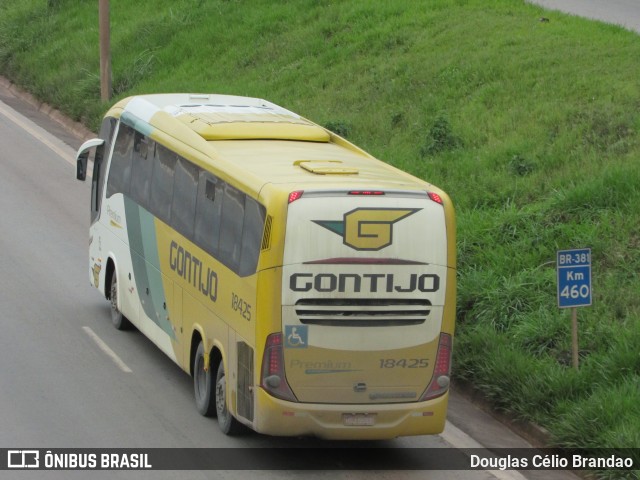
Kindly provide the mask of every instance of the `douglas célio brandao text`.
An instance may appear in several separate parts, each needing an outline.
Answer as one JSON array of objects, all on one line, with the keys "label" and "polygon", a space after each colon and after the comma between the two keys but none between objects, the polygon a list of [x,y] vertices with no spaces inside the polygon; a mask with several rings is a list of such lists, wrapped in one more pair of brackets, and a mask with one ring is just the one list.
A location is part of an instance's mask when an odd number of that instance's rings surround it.
[{"label": "douglas c\u00e9lio brandao text", "polygon": [[475,454],[470,455],[470,469],[520,470],[537,469],[545,470],[564,469],[630,469],[635,468],[633,458],[621,456],[615,454],[599,457],[591,457],[578,454],[541,454],[509,455],[497,457],[488,452],[486,456]]}]

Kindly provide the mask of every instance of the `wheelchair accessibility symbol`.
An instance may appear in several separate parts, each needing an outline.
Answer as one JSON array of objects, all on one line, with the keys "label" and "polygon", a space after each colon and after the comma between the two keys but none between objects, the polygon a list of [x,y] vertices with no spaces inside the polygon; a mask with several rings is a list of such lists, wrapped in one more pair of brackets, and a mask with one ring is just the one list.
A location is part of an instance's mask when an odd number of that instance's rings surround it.
[{"label": "wheelchair accessibility symbol", "polygon": [[308,344],[308,327],[303,325],[304,326],[285,326],[285,348],[307,348]]}]

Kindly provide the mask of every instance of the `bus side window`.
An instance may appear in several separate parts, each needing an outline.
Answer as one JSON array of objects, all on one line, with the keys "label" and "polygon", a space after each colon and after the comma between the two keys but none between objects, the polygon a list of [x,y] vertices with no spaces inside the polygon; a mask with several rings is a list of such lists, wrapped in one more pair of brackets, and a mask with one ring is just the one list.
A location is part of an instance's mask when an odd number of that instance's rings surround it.
[{"label": "bus side window", "polygon": [[105,140],[104,144],[96,148],[93,167],[92,182],[91,205],[91,223],[93,223],[98,219],[101,206],[101,202],[104,186],[105,170],[106,166],[105,163],[110,153],[114,133],[117,120],[112,117],[108,117],[103,120],[98,138]]},{"label": "bus side window", "polygon": [[198,168],[183,158],[179,158],[175,169],[173,199],[171,210],[171,225],[188,238],[193,238],[194,234],[194,224],[196,205],[198,182]]},{"label": "bus side window", "polygon": [[223,201],[219,257],[221,261],[237,273],[240,263],[241,243],[244,218],[244,200],[246,195],[228,184],[225,184]]},{"label": "bus side window", "polygon": [[131,197],[140,205],[149,210],[149,199],[155,142],[136,131],[134,135],[133,158],[132,162],[131,183]]},{"label": "bus side window", "polygon": [[195,224],[195,243],[214,256],[218,255],[222,209],[223,192],[222,187],[223,183],[215,177],[207,172],[201,171],[198,186],[198,193]]},{"label": "bus side window", "polygon": [[173,196],[174,174],[175,167],[177,160],[177,155],[158,143],[156,149],[153,168],[150,201],[151,210],[157,217],[166,223],[169,223],[171,205]]},{"label": "bus side window", "polygon": [[125,195],[129,195],[129,188],[131,172],[131,165],[133,146],[134,130],[121,122],[115,143],[111,163],[108,181],[107,182],[107,198],[117,193],[121,193]]},{"label": "bus side window", "polygon": [[265,208],[257,202],[246,195],[245,206],[244,226],[242,233],[242,249],[240,266],[239,271],[239,276],[246,276],[255,273],[260,251],[265,219]]}]

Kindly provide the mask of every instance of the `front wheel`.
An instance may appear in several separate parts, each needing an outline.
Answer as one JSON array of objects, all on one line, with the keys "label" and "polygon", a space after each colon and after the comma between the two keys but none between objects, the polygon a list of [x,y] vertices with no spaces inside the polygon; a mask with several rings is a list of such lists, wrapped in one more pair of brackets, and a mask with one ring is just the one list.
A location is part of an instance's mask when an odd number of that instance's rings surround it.
[{"label": "front wheel", "polygon": [[111,318],[112,322],[116,329],[121,330],[129,330],[132,326],[130,322],[122,313],[118,308],[118,294],[117,277],[117,273],[118,272],[114,271],[111,277],[110,294],[111,314]]},{"label": "front wheel", "polygon": [[223,362],[221,361],[218,368],[216,377],[215,400],[218,423],[223,433],[227,435],[236,435],[242,432],[244,429],[243,425],[237,421],[229,411],[227,407],[226,398],[226,379]]}]

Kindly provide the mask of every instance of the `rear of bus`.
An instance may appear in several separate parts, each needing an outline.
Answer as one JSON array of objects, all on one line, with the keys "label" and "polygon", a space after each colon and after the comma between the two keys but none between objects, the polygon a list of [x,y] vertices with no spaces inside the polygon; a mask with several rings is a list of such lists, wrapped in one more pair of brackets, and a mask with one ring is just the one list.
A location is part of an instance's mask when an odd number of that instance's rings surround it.
[{"label": "rear of bus", "polygon": [[289,197],[282,269],[281,332],[269,336],[262,366],[256,430],[276,435],[314,435],[326,438],[353,439],[380,439],[408,435],[435,434],[443,430],[446,416],[455,310],[455,241],[453,208],[443,192],[378,190],[305,190],[293,192]]}]

